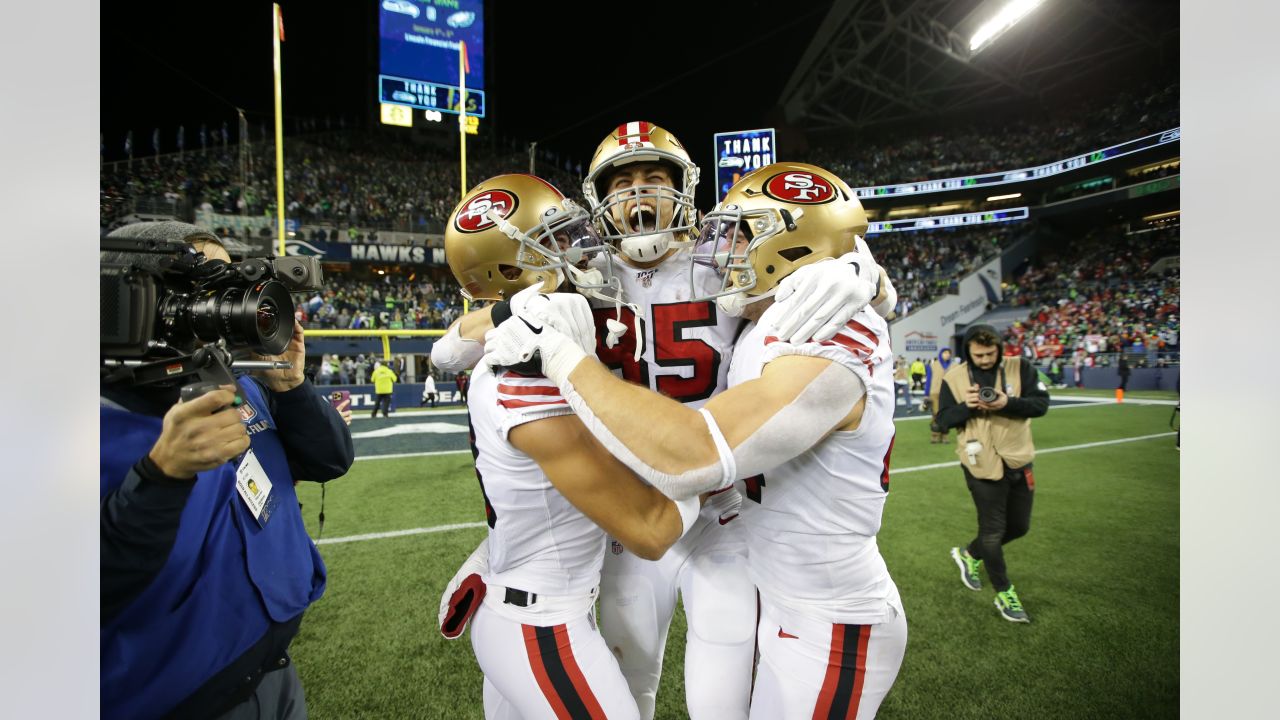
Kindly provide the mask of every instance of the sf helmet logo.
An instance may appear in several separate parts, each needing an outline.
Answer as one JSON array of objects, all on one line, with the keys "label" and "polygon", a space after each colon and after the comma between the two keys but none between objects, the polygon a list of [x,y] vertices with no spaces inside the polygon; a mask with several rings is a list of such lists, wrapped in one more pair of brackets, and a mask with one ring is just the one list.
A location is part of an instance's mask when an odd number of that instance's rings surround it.
[{"label": "sf helmet logo", "polygon": [[837,195],[831,183],[819,176],[806,171],[793,171],[772,176],[764,183],[764,193],[770,197],[784,202],[800,204],[820,204],[832,201]]},{"label": "sf helmet logo", "polygon": [[490,217],[491,211],[504,218],[509,217],[518,205],[518,199],[514,194],[504,190],[493,190],[478,195],[469,201],[457,214],[454,221],[455,228],[464,233],[471,233],[483,231],[496,225]]}]

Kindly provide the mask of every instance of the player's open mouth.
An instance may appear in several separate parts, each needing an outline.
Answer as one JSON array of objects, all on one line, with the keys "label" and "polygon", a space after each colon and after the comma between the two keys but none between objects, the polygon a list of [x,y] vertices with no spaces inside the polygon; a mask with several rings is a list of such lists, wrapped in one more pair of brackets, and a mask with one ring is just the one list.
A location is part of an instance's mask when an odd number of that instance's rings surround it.
[{"label": "player's open mouth", "polygon": [[629,231],[634,233],[637,232],[652,232],[656,231],[657,212],[648,206],[638,205],[632,208],[628,216]]}]

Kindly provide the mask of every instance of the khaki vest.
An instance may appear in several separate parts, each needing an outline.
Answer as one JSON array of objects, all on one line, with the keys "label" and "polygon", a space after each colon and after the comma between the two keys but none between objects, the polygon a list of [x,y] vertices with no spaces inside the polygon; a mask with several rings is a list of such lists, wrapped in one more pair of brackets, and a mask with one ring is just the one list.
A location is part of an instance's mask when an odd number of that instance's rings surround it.
[{"label": "khaki vest", "polygon": [[[1029,418],[1014,418],[975,410],[965,425],[958,429],[956,453],[962,464],[976,478],[998,480],[1004,476],[1004,466],[1014,469],[1028,465],[1034,459],[1034,447]],[[1004,392],[1010,397],[1021,397],[1021,357],[1003,357],[1002,369],[997,370],[997,378],[1005,383]],[[971,384],[968,364],[961,364],[950,368],[942,379],[950,388],[954,398],[961,404]],[[976,455],[975,462],[971,464],[965,446],[972,439],[982,444],[982,450]]]}]

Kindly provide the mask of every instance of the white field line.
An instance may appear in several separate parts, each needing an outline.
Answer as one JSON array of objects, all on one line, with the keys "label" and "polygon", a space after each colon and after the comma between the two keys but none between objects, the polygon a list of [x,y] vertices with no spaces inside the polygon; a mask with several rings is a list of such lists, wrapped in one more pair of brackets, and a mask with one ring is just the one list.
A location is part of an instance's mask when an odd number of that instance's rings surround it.
[{"label": "white field line", "polygon": [[333,538],[320,539],[315,541],[315,545],[335,544],[422,534],[444,532],[462,529],[468,529],[486,527],[486,522],[472,522],[411,529],[378,533],[373,533]]},{"label": "white field line", "polygon": [[[1043,449],[1037,449],[1035,453],[1037,457],[1046,454],[1092,448],[1160,438],[1176,435],[1176,432],[1164,432],[1154,434],[1087,443],[1069,446],[1065,446]],[[905,468],[890,468],[890,477],[900,474],[935,469],[959,466],[959,460]]]},{"label": "white field line", "polygon": [[366,456],[359,456],[355,458],[356,461],[369,460],[376,460],[406,458],[448,455],[463,454],[471,454],[470,449],[463,449],[459,450],[435,451],[374,455]]},{"label": "white field line", "polygon": [[[343,543],[370,540],[484,527],[487,523],[479,522],[453,524],[378,533],[373,533],[317,540],[316,545]],[[1036,451],[1037,456],[1051,453],[1072,451],[1174,436],[1176,432],[1164,432],[1155,434],[1043,449]],[[959,466],[959,460],[904,468],[891,468],[890,476],[913,472]],[[448,453],[427,453],[431,454],[450,454]]]}]

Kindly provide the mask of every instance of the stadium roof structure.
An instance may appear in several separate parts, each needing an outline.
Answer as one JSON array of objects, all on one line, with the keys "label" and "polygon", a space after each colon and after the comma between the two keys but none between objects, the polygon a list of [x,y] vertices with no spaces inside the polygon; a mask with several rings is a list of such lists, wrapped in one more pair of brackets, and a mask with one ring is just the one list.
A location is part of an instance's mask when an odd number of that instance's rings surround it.
[{"label": "stadium roof structure", "polygon": [[787,123],[812,131],[859,129],[890,122],[920,119],[1012,102],[1039,102],[1061,87],[1080,82],[1118,64],[1177,63],[1178,5],[1154,0],[1046,0],[1020,22],[974,55],[969,50],[971,34],[1009,0],[835,0],[784,88],[779,101]]}]

